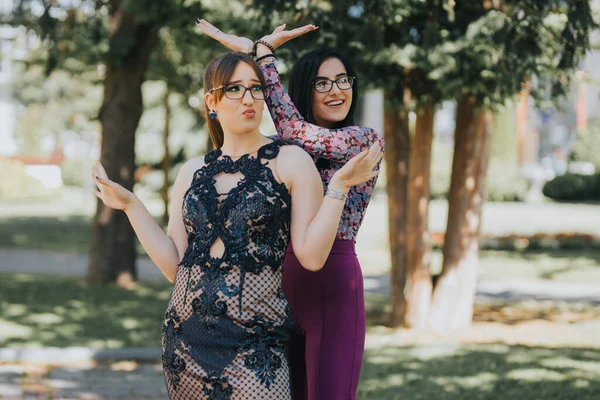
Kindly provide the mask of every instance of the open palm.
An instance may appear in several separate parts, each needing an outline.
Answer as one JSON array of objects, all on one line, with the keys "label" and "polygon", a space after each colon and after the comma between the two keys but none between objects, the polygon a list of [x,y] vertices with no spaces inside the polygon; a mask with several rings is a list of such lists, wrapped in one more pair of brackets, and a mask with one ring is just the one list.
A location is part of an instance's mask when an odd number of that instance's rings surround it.
[{"label": "open palm", "polygon": [[92,175],[98,187],[99,191],[95,191],[96,196],[102,200],[105,205],[113,209],[124,210],[136,199],[134,194],[117,183],[114,182],[109,179],[103,167],[100,162],[96,162],[95,166],[92,169]]},{"label": "open palm", "polygon": [[[222,32],[216,27],[204,19],[199,19],[197,25],[204,33],[223,44],[225,46],[234,51],[248,53],[252,51],[253,47],[253,41],[248,38]],[[263,37],[262,40],[268,41],[275,49],[288,41],[318,28],[313,25],[308,25],[290,30],[285,30],[286,24],[282,24],[275,29],[272,33]]]},{"label": "open palm", "polygon": [[197,26],[207,35],[223,44],[225,46],[234,51],[248,53],[252,51],[253,47],[253,42],[251,39],[244,37],[226,33],[221,31],[216,27],[203,19],[199,19],[197,22]]}]

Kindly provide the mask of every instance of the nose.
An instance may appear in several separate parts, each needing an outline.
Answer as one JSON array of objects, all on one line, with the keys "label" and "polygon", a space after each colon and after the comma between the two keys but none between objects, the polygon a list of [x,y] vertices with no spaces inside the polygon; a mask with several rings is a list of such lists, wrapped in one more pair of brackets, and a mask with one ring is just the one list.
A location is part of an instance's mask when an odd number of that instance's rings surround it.
[{"label": "nose", "polygon": [[331,94],[335,94],[338,95],[342,93],[342,92],[339,88],[336,82],[333,82],[332,87],[330,91]]},{"label": "nose", "polygon": [[254,99],[251,94],[250,90],[246,89],[242,98],[242,103],[250,105],[254,103]]}]

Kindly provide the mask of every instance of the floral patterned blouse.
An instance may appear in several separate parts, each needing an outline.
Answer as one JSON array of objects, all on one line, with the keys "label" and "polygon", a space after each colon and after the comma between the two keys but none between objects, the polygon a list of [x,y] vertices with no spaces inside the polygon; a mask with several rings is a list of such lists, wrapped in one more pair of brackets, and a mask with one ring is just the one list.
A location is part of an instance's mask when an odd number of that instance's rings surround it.
[{"label": "floral patterned blouse", "polygon": [[[306,122],[296,108],[281,82],[275,65],[271,62],[260,65],[266,81],[265,99],[275,125],[279,138],[289,144],[294,144],[301,147],[312,156],[321,176],[325,191],[334,173],[339,169],[350,159],[369,147],[377,141],[384,147],[384,141],[382,135],[371,128],[356,126],[350,126],[338,129],[328,129]],[[355,186],[350,189],[341,218],[336,238],[355,241],[378,177],[376,177],[366,183]]]}]

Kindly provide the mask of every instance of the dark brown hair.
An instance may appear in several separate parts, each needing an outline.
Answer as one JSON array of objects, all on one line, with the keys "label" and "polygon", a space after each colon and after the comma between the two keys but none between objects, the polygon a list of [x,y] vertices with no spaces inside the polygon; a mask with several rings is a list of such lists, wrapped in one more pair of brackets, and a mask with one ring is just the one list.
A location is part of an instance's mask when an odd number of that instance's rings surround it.
[{"label": "dark brown hair", "polygon": [[[244,53],[233,52],[222,55],[213,59],[207,66],[204,76],[204,90],[206,94],[213,88],[228,84],[235,70],[240,62],[244,62],[253,68],[264,90],[266,83],[262,72],[259,66],[250,55]],[[207,121],[210,135],[215,148],[219,148],[223,145],[224,137],[223,130],[218,118],[213,119],[208,115],[209,111],[208,105],[206,103],[205,117]],[[223,98],[224,94],[223,89],[213,92],[217,103]]]},{"label": "dark brown hair", "polygon": [[[309,123],[316,124],[312,109],[313,83],[315,78],[322,63],[331,58],[336,58],[341,61],[345,68],[348,75],[356,77],[356,72],[352,63],[348,57],[341,53],[329,48],[324,48],[311,51],[303,55],[295,64],[291,72],[288,88],[291,99],[304,119]],[[352,87],[353,96],[349,111],[344,120],[336,122],[333,126],[334,129],[355,125],[354,114],[356,108],[359,95],[359,83],[356,78]]]}]

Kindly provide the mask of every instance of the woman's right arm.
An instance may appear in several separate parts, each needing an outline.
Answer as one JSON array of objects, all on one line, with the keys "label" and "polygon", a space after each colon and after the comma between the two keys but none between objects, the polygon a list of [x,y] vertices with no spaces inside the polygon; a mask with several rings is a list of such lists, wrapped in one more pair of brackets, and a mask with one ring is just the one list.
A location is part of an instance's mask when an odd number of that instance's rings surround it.
[{"label": "woman's right arm", "polygon": [[92,171],[100,192],[95,192],[106,206],[118,210],[124,210],[140,242],[147,253],[163,274],[172,284],[175,280],[178,265],[187,247],[187,235],[181,213],[181,208],[184,194],[190,184],[195,168],[192,162],[186,163],[180,170],[173,188],[171,202],[167,235],[156,222],[142,202],[131,192],[109,179],[102,165],[98,162]]}]

